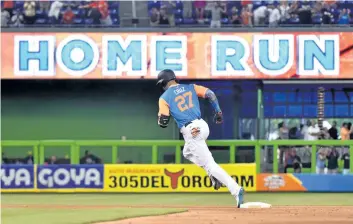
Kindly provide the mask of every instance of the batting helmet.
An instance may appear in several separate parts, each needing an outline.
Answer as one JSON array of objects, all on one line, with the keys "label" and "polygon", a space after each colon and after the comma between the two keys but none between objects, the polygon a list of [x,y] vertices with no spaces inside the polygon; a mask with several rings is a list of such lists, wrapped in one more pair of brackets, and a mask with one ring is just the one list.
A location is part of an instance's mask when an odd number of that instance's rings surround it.
[{"label": "batting helmet", "polygon": [[162,70],[158,75],[157,81],[157,85],[161,87],[165,87],[169,81],[174,80],[176,80],[176,76],[174,72],[173,71],[169,69],[164,69],[166,70]]}]

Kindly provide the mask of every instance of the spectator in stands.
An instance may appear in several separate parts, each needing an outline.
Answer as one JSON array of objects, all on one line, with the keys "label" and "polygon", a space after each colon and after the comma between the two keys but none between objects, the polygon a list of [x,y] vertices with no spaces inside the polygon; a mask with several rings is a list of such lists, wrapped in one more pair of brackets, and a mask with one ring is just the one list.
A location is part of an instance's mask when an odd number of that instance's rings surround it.
[{"label": "spectator in stands", "polygon": [[87,17],[91,19],[92,19],[92,24],[97,25],[101,24],[101,22],[100,20],[102,15],[99,9],[99,2],[95,1],[94,1],[90,3],[79,7],[80,8],[84,8],[88,9]]},{"label": "spectator in stands", "polygon": [[312,8],[312,13],[314,17],[316,15],[321,16],[322,7],[322,5],[323,7],[322,2],[316,2],[314,5],[313,10]]},{"label": "spectator in stands", "polygon": [[60,21],[60,17],[59,19],[60,13],[61,8],[65,5],[64,4],[62,1],[55,1],[51,4],[50,9],[48,15],[48,16],[50,19],[52,24],[58,24]]},{"label": "spectator in stands", "polygon": [[51,157],[48,164],[52,165],[57,164],[57,160],[56,156],[52,155],[54,156],[51,156]]},{"label": "spectator in stands", "polygon": [[302,127],[301,131],[301,135],[302,135],[304,140],[309,140],[308,128],[311,126],[311,121],[309,120],[307,120],[305,125]]},{"label": "spectator in stands", "polygon": [[338,173],[338,162],[339,154],[335,148],[333,148],[329,150],[326,159],[327,157],[328,163],[327,167],[328,169],[328,173],[330,174],[334,174]]},{"label": "spectator in stands", "polygon": [[338,24],[349,24],[350,20],[350,10],[348,9],[342,9],[340,14],[339,17]]},{"label": "spectator in stands", "polygon": [[252,26],[252,17],[253,15],[249,8],[250,7],[244,6],[246,7],[243,7],[241,15],[241,20],[243,25],[246,26]]},{"label": "spectator in stands", "polygon": [[307,138],[309,138],[306,140],[318,140],[319,136],[321,136],[321,134],[322,134],[320,129],[317,124],[316,126],[316,122],[317,121],[313,120],[310,122],[310,126],[308,128],[308,134]]},{"label": "spectator in stands", "polygon": [[291,17],[297,16],[299,9],[298,2],[296,1],[292,1],[289,8],[288,12]]},{"label": "spectator in stands", "polygon": [[71,8],[71,6],[68,6],[68,7],[64,13],[63,15],[63,19],[62,20],[63,24],[68,24],[66,25],[72,24],[73,20],[74,20],[75,16]]},{"label": "spectator in stands", "polygon": [[346,124],[345,121],[342,125],[340,132],[341,140],[350,140],[350,135],[353,131],[352,126],[349,130],[349,126],[347,122]]},{"label": "spectator in stands", "polygon": [[332,126],[328,131],[330,136],[330,138],[337,140],[338,138],[337,122],[335,121],[333,121]]},{"label": "spectator in stands", "polygon": [[304,124],[300,124],[300,126],[298,130],[296,131],[300,132],[296,135],[298,135],[298,139],[304,139],[303,128],[304,130],[305,125]]},{"label": "spectator in stands", "polygon": [[99,164],[101,163],[101,159],[96,156],[92,154],[87,150],[85,152],[84,158],[83,156],[80,160],[80,164]]},{"label": "spectator in stands", "polygon": [[280,9],[281,20],[280,18],[281,22],[281,23],[285,23],[290,17],[289,12],[290,7],[288,5],[287,1],[281,1],[280,4],[279,11]]},{"label": "spectator in stands", "polygon": [[320,148],[316,154],[316,174],[324,174],[325,172],[325,168],[326,154],[326,150],[322,148]]},{"label": "spectator in stands", "polygon": [[12,15],[10,26],[13,27],[19,27],[23,25],[24,23],[24,18],[20,10],[19,9],[15,11],[13,17]]},{"label": "spectator in stands", "polygon": [[10,19],[13,15],[14,1],[4,1],[3,4],[2,10],[3,9],[9,13]]},{"label": "spectator in stands", "polygon": [[253,5],[251,0],[242,0],[241,3],[242,7],[248,7],[249,11],[252,11]]},{"label": "spectator in stands", "polygon": [[211,20],[210,27],[213,28],[219,28],[221,27],[221,23],[222,13],[225,13],[225,10],[222,8],[220,3],[219,2],[215,2],[211,10]]},{"label": "spectator in stands", "polygon": [[11,16],[10,18],[10,13],[4,9],[2,7],[1,12],[1,27],[7,27],[9,23]]},{"label": "spectator in stands", "polygon": [[268,14],[268,10],[266,6],[263,5],[254,10],[253,15],[254,13],[254,25],[256,26],[260,26],[265,25],[265,22]]},{"label": "spectator in stands", "polygon": [[190,18],[192,17],[193,3],[192,1],[184,1],[183,4],[183,17],[186,18]]},{"label": "spectator in stands", "polygon": [[3,151],[2,154],[2,156],[1,159],[2,157],[1,164],[9,164],[9,160],[8,159],[5,155]]},{"label": "spectator in stands", "polygon": [[204,14],[206,5],[206,1],[194,1],[194,5],[196,14],[196,19],[199,21],[203,21],[204,17]]},{"label": "spectator in stands", "polygon": [[[282,122],[278,124],[278,128],[279,138],[281,140],[288,140],[289,138],[289,131],[284,122]],[[279,147],[280,153],[279,158],[280,164],[283,164],[284,155],[285,151],[290,147],[286,146],[283,146],[283,145]]]},{"label": "spectator in stands", "polygon": [[342,159],[344,164],[343,165],[343,174],[345,175],[349,174],[350,170],[350,156],[348,150],[347,148],[342,156]]},{"label": "spectator in stands", "polygon": [[23,7],[24,9],[24,20],[25,24],[34,24],[36,20],[36,2],[34,1],[26,0]]},{"label": "spectator in stands", "polygon": [[293,127],[289,129],[289,139],[301,139],[300,136],[300,132],[298,128],[297,127]]},{"label": "spectator in stands", "polygon": [[287,173],[287,169],[289,168],[293,168],[295,173],[301,173],[302,166],[301,159],[297,154],[295,149],[294,148],[290,150],[286,153],[286,154],[285,164],[284,173]]},{"label": "spectator in stands", "polygon": [[153,26],[158,26],[160,21],[160,14],[157,8],[156,9],[155,7],[151,9],[150,20],[150,25]]},{"label": "spectator in stands", "polygon": [[331,12],[330,5],[325,3],[321,11],[322,17],[322,24],[331,24],[331,22],[333,18],[333,14]]},{"label": "spectator in stands", "polygon": [[175,2],[171,1],[162,1],[162,5],[161,8],[165,10],[166,16],[168,17],[169,25],[173,27],[175,26],[175,18],[174,11],[176,7],[176,6]]},{"label": "spectator in stands", "polygon": [[51,6],[51,1],[47,0],[40,0],[39,2],[40,10],[45,11],[43,12],[48,12]]},{"label": "spectator in stands", "polygon": [[319,139],[330,139],[330,136],[329,131],[332,127],[332,126],[328,121],[324,120],[322,122],[322,128],[320,128],[319,124],[316,124],[316,126],[320,129],[321,133],[321,136],[320,134]]},{"label": "spectator in stands", "polygon": [[272,4],[267,7],[271,10],[269,10],[269,26],[272,27],[277,27],[280,21],[281,17],[281,15],[279,9]]},{"label": "spectator in stands", "polygon": [[34,159],[32,153],[32,151],[28,151],[28,153],[27,157],[23,158],[25,159],[23,160],[25,164],[33,164],[34,163]]},{"label": "spectator in stands", "polygon": [[349,121],[347,126],[349,131],[350,129],[350,139],[353,139],[353,127],[351,122],[350,123]]},{"label": "spectator in stands", "polygon": [[290,139],[289,138],[289,131],[284,122],[282,122],[278,124],[279,132],[279,139],[284,140]]},{"label": "spectator in stands", "polygon": [[233,6],[231,10],[231,14],[229,19],[233,25],[237,26],[241,24],[240,19],[238,14],[238,10],[236,6]]},{"label": "spectator in stands", "polygon": [[166,14],[166,11],[163,9],[161,9],[160,12],[159,21],[159,25],[170,25],[169,20]]},{"label": "spectator in stands", "polygon": [[105,1],[99,1],[98,4],[98,6],[101,16],[100,20],[101,24],[108,26],[111,26],[112,24],[111,16],[110,16],[108,7],[108,3]]},{"label": "spectator in stands", "polygon": [[305,0],[307,1],[302,2],[302,6],[298,11],[299,18],[300,24],[312,24],[312,12],[310,6],[310,1]]}]

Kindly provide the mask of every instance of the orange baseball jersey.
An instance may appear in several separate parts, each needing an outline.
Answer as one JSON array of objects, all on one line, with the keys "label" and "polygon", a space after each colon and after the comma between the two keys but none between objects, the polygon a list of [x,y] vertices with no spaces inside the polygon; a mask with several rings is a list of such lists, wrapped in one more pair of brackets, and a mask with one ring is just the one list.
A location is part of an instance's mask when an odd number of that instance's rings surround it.
[{"label": "orange baseball jersey", "polygon": [[164,115],[169,116],[171,115],[175,120],[179,128],[183,127],[187,123],[192,121],[196,119],[201,119],[201,114],[199,102],[198,96],[199,97],[205,98],[206,92],[208,90],[206,87],[200,86],[193,84],[177,84],[179,85],[170,86],[162,95],[159,99],[159,111],[158,115]]}]

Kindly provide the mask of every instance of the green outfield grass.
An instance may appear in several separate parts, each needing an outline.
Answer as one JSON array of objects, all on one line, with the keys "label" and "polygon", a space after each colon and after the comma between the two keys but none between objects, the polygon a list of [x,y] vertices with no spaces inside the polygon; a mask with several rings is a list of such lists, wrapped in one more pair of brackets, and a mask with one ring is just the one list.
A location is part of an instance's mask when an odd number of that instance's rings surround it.
[{"label": "green outfield grass", "polygon": [[[2,207],[1,215],[3,224],[19,224],[23,223],[30,224],[36,224],[40,223],[51,224],[77,224],[122,219],[130,217],[165,214],[186,211],[182,206],[230,206],[235,205],[235,200],[228,194],[222,193],[200,194],[198,194],[2,194],[2,206],[11,205],[29,205],[29,208],[6,208]],[[248,193],[246,196],[246,201],[260,201],[270,203],[274,205],[349,205],[353,206],[353,193],[332,194],[328,193]],[[73,206],[136,205],[157,205],[179,206],[179,208],[111,208],[97,209],[91,208],[87,209],[75,208],[49,208],[54,205]],[[30,208],[30,205],[42,205],[42,208]]]}]

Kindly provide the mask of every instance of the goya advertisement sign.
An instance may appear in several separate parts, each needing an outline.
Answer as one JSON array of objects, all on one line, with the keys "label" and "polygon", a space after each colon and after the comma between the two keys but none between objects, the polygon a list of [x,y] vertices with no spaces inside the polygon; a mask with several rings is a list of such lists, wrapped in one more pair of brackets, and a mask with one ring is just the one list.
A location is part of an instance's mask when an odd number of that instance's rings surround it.
[{"label": "goya advertisement sign", "polygon": [[102,190],[104,186],[104,165],[45,165],[1,165],[1,191],[4,192],[81,192],[89,192]]},{"label": "goya advertisement sign", "polygon": [[3,79],[135,79],[154,79],[162,69],[171,69],[175,71],[177,76],[182,79],[323,79],[353,79],[353,32],[300,32],[289,33],[281,32],[279,33],[1,33],[2,53],[1,74]]},{"label": "goya advertisement sign", "polygon": [[[176,165],[106,165],[105,170],[104,191],[109,192],[215,192],[210,179],[204,169],[192,164]],[[256,191],[256,164],[227,164],[220,166],[240,184],[244,187],[246,191]],[[218,191],[223,192],[228,192],[227,188],[224,186]]]},{"label": "goya advertisement sign", "polygon": [[1,175],[1,189],[33,189],[34,187],[34,166],[32,165],[2,165],[1,170],[0,177]]},{"label": "goya advertisement sign", "polygon": [[91,165],[87,166],[77,165],[62,165],[58,166],[54,165],[55,166],[39,166],[37,169],[37,189],[47,189],[54,188],[59,189],[82,188],[90,189],[91,188],[103,188],[103,179],[104,169],[103,165]]}]

